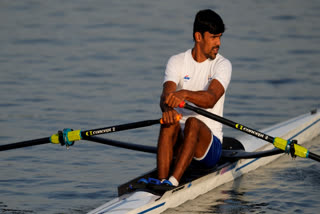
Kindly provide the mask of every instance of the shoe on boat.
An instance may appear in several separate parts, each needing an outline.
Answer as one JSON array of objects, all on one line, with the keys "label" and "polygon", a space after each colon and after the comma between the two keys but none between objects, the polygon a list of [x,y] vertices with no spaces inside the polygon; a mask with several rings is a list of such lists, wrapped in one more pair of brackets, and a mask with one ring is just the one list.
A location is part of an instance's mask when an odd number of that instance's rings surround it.
[{"label": "shoe on boat", "polygon": [[150,184],[157,185],[161,185],[161,181],[158,179],[152,178],[148,178],[148,183]]},{"label": "shoe on boat", "polygon": [[161,185],[161,181],[159,179],[153,178],[147,178],[149,179],[144,178],[140,178],[137,182],[139,184],[148,184],[157,185]]},{"label": "shoe on boat", "polygon": [[161,185],[157,185],[149,186],[149,188],[150,188],[156,192],[159,193],[163,194],[164,192],[169,191],[178,187],[174,186],[173,186],[171,182],[167,180],[163,180],[165,181],[162,181]]},{"label": "shoe on boat", "polygon": [[161,185],[166,186],[174,187],[173,186],[173,184],[168,180],[164,180],[161,184]]},{"label": "shoe on boat", "polygon": [[143,189],[147,188],[147,187],[149,184],[148,179],[144,178],[140,178],[139,180],[131,184],[129,184],[128,188],[131,192],[132,191],[139,189]]},{"label": "shoe on boat", "polygon": [[137,183],[142,184],[148,184],[149,183],[147,179],[146,178],[142,178],[138,180]]},{"label": "shoe on boat", "polygon": [[162,194],[167,191],[173,189],[177,187],[173,186],[171,182],[167,180],[164,180],[162,183],[159,179],[151,178],[140,178],[137,182],[130,184],[128,188],[130,190],[128,191],[133,191],[141,189],[147,189],[155,192],[156,193]]}]

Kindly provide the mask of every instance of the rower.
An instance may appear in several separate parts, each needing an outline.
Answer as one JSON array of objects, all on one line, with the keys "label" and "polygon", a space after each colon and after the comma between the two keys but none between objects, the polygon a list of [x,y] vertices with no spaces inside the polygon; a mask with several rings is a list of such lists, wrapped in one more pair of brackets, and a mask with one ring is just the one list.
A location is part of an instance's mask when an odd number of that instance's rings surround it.
[{"label": "rower", "polygon": [[[179,104],[184,101],[205,109],[212,113],[222,116],[224,106],[225,94],[231,78],[232,68],[230,61],[218,53],[221,43],[221,37],[225,30],[224,22],[217,13],[208,9],[199,11],[195,18],[193,29],[194,44],[193,48],[179,54],[172,56],[169,60],[165,72],[162,95],[161,94],[160,104],[164,124],[161,125],[158,142],[157,161],[158,179],[164,184],[171,186],[178,186],[181,178],[187,168],[193,159],[197,161],[206,167],[210,168],[216,165],[220,158],[221,154],[221,144],[223,136],[222,129],[222,124],[196,114],[188,110],[178,108]],[[178,123],[175,119],[178,115],[182,115],[182,119]]]}]

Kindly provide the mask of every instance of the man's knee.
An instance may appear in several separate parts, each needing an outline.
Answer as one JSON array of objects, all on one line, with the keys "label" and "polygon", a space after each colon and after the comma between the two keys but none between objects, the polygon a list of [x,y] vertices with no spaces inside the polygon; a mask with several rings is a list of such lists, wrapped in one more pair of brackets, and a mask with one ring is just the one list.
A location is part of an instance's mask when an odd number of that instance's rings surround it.
[{"label": "man's knee", "polygon": [[168,126],[162,124],[159,137],[159,143],[164,144],[174,145],[176,142],[178,135],[180,132],[180,125],[179,123]]},{"label": "man's knee", "polygon": [[190,117],[186,120],[185,127],[193,127],[191,128],[199,127],[202,122],[198,119],[194,117]]}]

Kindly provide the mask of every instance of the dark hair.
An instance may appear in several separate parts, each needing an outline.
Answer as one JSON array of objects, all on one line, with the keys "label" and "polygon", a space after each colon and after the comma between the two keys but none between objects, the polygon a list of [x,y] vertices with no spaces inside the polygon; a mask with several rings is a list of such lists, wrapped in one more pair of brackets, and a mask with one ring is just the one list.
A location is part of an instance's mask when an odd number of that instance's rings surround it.
[{"label": "dark hair", "polygon": [[224,32],[225,30],[225,26],[222,19],[221,18],[218,14],[213,11],[209,9],[205,9],[207,10],[202,10],[197,13],[195,18],[193,30],[193,37],[195,40],[194,34],[196,33],[194,32],[199,32],[203,35],[206,32],[208,32],[212,34],[219,34]]}]

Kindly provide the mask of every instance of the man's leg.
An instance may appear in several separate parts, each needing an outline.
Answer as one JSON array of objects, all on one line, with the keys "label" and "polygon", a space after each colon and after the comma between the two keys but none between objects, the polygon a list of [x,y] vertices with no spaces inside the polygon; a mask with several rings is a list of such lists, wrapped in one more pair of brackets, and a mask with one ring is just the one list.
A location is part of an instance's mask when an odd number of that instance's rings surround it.
[{"label": "man's leg", "polygon": [[177,157],[177,161],[174,169],[173,176],[179,182],[183,174],[192,161],[193,157],[202,157],[205,153],[210,143],[212,138],[212,134],[210,129],[201,121],[192,117],[187,119],[185,126],[184,133],[184,138],[183,143],[181,146],[180,151]]},{"label": "man's leg", "polygon": [[173,159],[173,152],[174,146],[177,141],[180,130],[180,125],[181,124],[178,123],[171,125],[161,125],[158,143],[157,161],[158,177],[160,180],[168,178],[171,164]]}]

